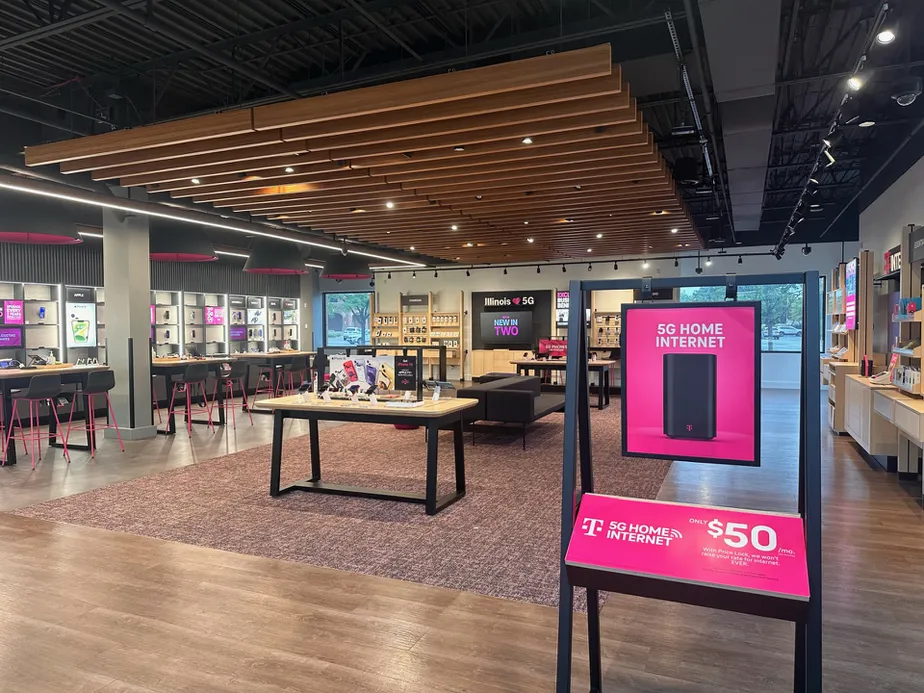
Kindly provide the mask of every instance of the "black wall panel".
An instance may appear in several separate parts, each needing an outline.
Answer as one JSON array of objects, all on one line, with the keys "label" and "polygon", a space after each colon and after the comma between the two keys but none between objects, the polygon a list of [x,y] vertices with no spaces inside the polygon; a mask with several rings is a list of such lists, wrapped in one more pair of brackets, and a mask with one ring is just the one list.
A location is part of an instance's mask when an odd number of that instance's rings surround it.
[{"label": "black wall panel", "polygon": [[[43,246],[12,244],[0,244],[0,281],[13,282],[27,282],[102,287],[104,283],[102,249],[86,244],[71,246]],[[207,263],[151,263],[152,289],[170,291],[185,291],[299,297],[299,283],[298,276],[282,276],[247,274],[242,271],[243,262],[227,262],[219,261]]]}]

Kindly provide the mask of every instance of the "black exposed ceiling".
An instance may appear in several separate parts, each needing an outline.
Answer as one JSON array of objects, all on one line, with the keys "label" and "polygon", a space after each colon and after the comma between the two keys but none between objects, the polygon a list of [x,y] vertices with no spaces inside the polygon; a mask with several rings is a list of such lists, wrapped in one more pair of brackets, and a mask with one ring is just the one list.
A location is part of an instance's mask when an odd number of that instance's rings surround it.
[{"label": "black exposed ceiling", "polygon": [[[683,158],[703,159],[697,135],[671,135],[673,127],[693,122],[681,85],[664,13],[671,11],[702,115],[705,110],[683,0],[335,0],[0,0],[0,111],[43,124],[6,146],[6,155],[27,144],[155,122],[193,114],[436,73],[611,41],[614,60],[623,63],[626,76],[669,165]],[[744,244],[772,244],[788,218],[817,152],[818,139],[843,95],[843,84],[880,3],[868,0],[782,0],[774,123],[759,231],[737,235]],[[849,128],[839,150],[838,164],[825,172],[818,198],[824,209],[802,225],[801,233],[809,241],[823,231],[860,188],[873,160],[884,158],[920,118],[924,100],[902,109],[889,96],[897,80],[922,73],[924,47],[913,29],[915,0],[893,4],[893,16],[900,21],[897,41],[869,56],[873,75],[862,94],[877,123],[873,128]],[[681,188],[698,225],[715,242],[730,238],[719,196],[702,196],[690,186]],[[843,216],[825,240],[855,238],[857,212]],[[724,172],[721,124],[717,119],[715,165]],[[709,90],[708,45],[699,35],[706,54],[706,83]],[[742,17],[740,31],[747,31],[747,17]]]}]

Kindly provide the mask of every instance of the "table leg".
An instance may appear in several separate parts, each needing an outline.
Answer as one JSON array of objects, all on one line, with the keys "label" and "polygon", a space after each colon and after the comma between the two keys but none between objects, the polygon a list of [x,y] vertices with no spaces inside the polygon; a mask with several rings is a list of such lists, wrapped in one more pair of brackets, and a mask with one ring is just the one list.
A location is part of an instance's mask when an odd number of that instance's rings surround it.
[{"label": "table leg", "polygon": [[283,439],[283,432],[284,414],[282,410],[276,410],[274,413],[274,420],[271,459],[270,488],[270,495],[273,497],[280,495],[281,463]]},{"label": "table leg", "polygon": [[600,623],[600,611],[598,590],[587,588],[587,595],[588,642],[590,691],[596,693],[602,693],[602,669]]},{"label": "table leg", "polygon": [[455,474],[456,482],[456,490],[458,494],[466,494],[466,487],[464,457],[464,438],[463,421],[460,415],[459,419],[453,426]]},{"label": "table leg", "polygon": [[309,421],[311,468],[311,477],[308,481],[320,481],[321,477],[320,458],[319,431],[319,423],[317,419],[312,418]]},{"label": "table leg", "polygon": [[225,398],[224,388],[220,376],[220,371],[214,374],[216,379],[216,397],[213,406],[213,408],[216,403],[218,407],[218,425],[222,426],[226,426],[225,408],[224,404]]},{"label": "table leg", "polygon": [[517,372],[517,375],[520,376],[524,374],[524,368],[521,364],[517,364],[516,368]]},{"label": "table leg", "polygon": [[[11,389],[3,382],[2,388],[3,427],[2,435],[6,437],[11,429],[13,418],[13,405]],[[14,439],[10,437],[10,444],[6,449],[5,464],[10,465],[17,464],[16,448]]]},{"label": "table leg", "polygon": [[426,474],[426,490],[425,494],[426,514],[431,516],[437,514],[437,484],[439,429],[435,424],[430,423],[427,427],[427,451]]}]

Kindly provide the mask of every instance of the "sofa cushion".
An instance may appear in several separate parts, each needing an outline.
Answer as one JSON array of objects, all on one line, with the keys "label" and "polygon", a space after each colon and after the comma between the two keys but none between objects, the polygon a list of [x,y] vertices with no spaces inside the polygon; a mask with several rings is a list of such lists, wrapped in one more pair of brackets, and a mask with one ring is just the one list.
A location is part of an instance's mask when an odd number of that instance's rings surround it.
[{"label": "sofa cushion", "polygon": [[564,411],[565,405],[565,397],[563,394],[543,393],[538,396],[534,401],[534,415],[536,421],[550,413]]}]

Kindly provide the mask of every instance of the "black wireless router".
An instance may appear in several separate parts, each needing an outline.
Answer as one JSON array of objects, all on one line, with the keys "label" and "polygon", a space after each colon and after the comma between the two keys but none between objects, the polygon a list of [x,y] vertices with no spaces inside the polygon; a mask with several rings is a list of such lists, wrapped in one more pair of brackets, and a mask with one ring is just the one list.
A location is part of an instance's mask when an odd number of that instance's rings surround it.
[{"label": "black wireless router", "polygon": [[670,438],[685,439],[710,440],[716,438],[716,354],[667,353],[663,355],[663,433]]}]

